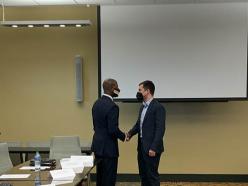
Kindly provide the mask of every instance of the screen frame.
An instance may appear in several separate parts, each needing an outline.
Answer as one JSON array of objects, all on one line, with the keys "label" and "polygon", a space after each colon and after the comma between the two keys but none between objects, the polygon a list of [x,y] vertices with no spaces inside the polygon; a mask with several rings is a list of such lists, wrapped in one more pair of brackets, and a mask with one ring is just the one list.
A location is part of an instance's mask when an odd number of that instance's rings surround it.
[{"label": "screen frame", "polygon": [[[237,101],[248,101],[248,56],[248,32],[247,35],[247,68],[246,87],[246,97],[223,97],[213,98],[215,97],[207,98],[155,98],[160,102],[218,102]],[[99,99],[102,95],[102,87],[101,68],[101,23],[101,6],[98,5],[97,8],[97,25],[98,45],[98,97]],[[114,101],[119,102],[126,102],[135,103],[139,102],[137,99],[133,98],[115,98]],[[137,87],[138,89],[138,84]]]}]

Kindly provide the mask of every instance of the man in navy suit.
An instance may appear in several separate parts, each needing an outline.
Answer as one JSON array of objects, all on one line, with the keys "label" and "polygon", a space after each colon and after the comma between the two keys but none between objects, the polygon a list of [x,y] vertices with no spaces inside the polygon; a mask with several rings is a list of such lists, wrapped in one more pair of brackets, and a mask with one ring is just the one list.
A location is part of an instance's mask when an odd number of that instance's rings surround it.
[{"label": "man in navy suit", "polygon": [[163,142],[163,138],[165,131],[165,110],[163,106],[156,100],[155,100],[153,96],[155,91],[155,86],[152,81],[147,80],[139,84],[139,89],[136,96],[139,101],[144,101],[140,109],[138,119],[136,123],[132,129],[128,133],[127,138],[127,142],[134,135],[138,133],[138,148],[137,146],[138,153],[138,157],[139,173],[141,180],[143,186],[160,186],[160,180],[158,170],[161,154],[164,150]]},{"label": "man in navy suit", "polygon": [[113,97],[117,97],[120,91],[117,84],[116,80],[112,79],[108,79],[103,82],[103,88],[104,92],[103,96],[96,101],[93,106],[92,111],[94,132],[92,144],[92,150],[98,163],[96,164],[97,170],[97,186],[115,186],[117,172],[118,158],[119,154],[118,145],[118,139],[125,141],[127,135],[121,131],[120,131],[118,122],[119,118],[119,108],[113,101]]}]

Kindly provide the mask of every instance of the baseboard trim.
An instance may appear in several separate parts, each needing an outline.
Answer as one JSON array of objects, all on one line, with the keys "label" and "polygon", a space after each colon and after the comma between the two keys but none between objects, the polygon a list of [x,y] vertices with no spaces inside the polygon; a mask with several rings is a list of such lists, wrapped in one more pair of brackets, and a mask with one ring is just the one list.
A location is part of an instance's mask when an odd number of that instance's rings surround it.
[{"label": "baseboard trim", "polygon": [[[248,182],[248,175],[246,174],[160,174],[160,178],[161,182]],[[138,174],[118,174],[117,177],[117,181],[120,182],[139,182],[140,180],[140,178]],[[96,174],[91,174],[91,178],[93,182],[94,181],[96,180]]]}]

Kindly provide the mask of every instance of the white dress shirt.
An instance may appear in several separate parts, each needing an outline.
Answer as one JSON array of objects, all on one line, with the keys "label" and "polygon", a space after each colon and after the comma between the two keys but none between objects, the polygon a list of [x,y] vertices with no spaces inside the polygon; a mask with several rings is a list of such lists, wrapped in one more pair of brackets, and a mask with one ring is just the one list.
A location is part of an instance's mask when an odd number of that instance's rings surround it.
[{"label": "white dress shirt", "polygon": [[152,97],[151,99],[145,102],[144,100],[143,105],[143,109],[141,113],[140,122],[140,138],[142,138],[142,129],[143,123],[145,116],[145,115],[150,104],[153,99]]}]

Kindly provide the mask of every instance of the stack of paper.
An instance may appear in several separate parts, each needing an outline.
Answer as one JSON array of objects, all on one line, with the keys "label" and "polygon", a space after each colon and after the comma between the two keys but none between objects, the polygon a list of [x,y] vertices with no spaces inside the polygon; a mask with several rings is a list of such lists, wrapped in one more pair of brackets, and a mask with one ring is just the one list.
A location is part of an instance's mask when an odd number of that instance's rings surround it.
[{"label": "stack of paper", "polygon": [[23,178],[24,179],[29,177],[31,175],[29,174],[4,174],[0,176],[0,179],[16,179]]},{"label": "stack of paper", "polygon": [[64,169],[60,170],[54,170],[50,171],[50,173],[53,179],[53,181],[72,181],[76,175],[74,171],[71,169]]},{"label": "stack of paper", "polygon": [[68,184],[73,182],[73,180],[67,180],[69,181],[61,180],[63,181],[55,180],[57,181],[52,181],[51,184],[47,184],[41,185],[39,186],[55,186],[59,185]]},{"label": "stack of paper", "polygon": [[74,169],[72,170],[76,173],[82,173],[84,168],[84,166],[83,162],[80,162],[74,159],[68,158],[63,158],[65,159],[61,159],[60,162],[62,169]]},{"label": "stack of paper", "polygon": [[94,160],[93,156],[71,156],[71,159],[74,161],[76,161],[80,163],[82,162],[85,168],[86,167],[93,167],[94,161]]}]

